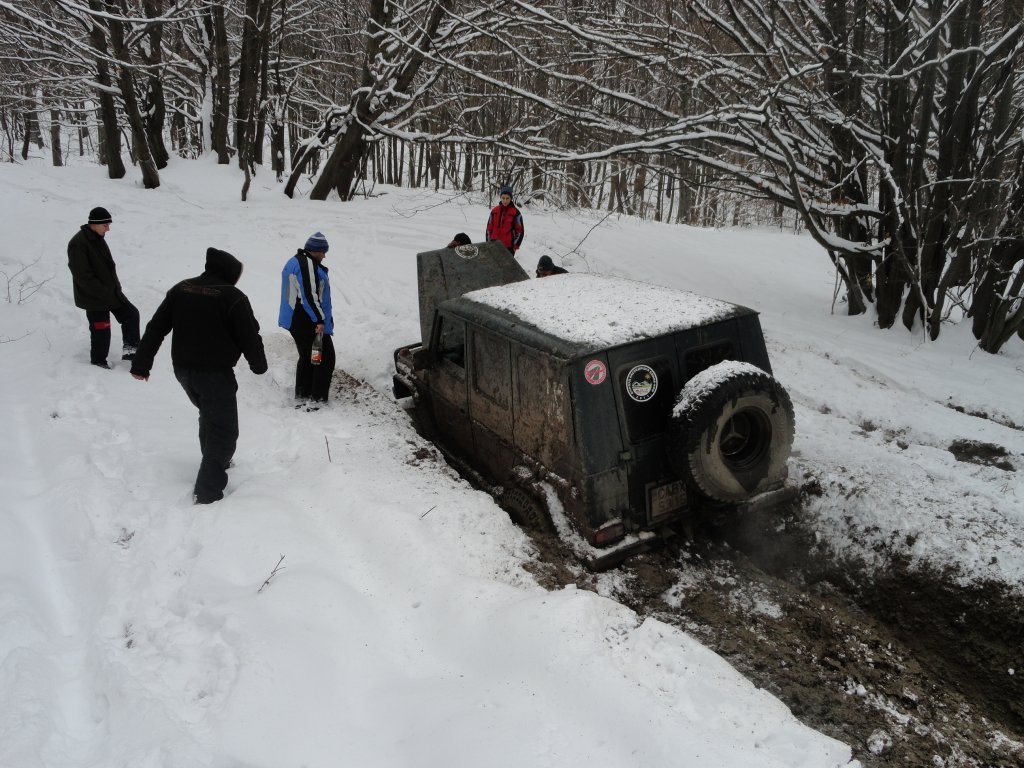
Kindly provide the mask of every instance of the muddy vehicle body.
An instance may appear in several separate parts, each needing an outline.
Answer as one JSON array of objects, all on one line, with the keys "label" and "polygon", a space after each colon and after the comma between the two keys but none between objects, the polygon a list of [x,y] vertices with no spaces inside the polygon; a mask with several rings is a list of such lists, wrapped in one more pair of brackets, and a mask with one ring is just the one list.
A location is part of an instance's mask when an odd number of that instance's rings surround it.
[{"label": "muddy vehicle body", "polygon": [[643,543],[660,530],[699,512],[731,513],[738,509],[771,506],[792,497],[794,489],[786,481],[794,425],[790,398],[773,377],[757,314],[750,309],[693,294],[609,276],[576,273],[532,280],[501,245],[487,243],[418,254],[422,342],[396,349],[395,397],[410,397],[428,436],[462,467],[477,475],[515,519],[529,525],[542,525],[549,514],[563,516],[595,552],[594,560]]}]

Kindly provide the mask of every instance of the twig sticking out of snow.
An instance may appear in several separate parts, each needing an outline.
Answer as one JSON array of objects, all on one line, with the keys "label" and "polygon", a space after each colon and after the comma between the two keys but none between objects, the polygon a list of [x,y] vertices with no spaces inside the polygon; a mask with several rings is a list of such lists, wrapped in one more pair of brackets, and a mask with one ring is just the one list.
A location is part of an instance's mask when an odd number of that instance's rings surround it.
[{"label": "twig sticking out of snow", "polygon": [[258,594],[263,592],[263,591],[269,584],[271,580],[279,571],[285,568],[281,564],[286,556],[282,554],[267,578],[258,590]]}]

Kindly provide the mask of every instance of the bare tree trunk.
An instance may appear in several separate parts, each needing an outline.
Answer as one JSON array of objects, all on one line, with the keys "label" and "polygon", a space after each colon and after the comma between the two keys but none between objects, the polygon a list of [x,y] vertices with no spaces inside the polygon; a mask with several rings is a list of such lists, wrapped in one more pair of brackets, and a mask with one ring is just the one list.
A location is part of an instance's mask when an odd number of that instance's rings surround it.
[{"label": "bare tree trunk", "polygon": [[270,126],[270,139],[271,167],[278,181],[282,180],[285,167],[285,128],[280,109],[284,106],[275,101],[270,113],[271,117]]},{"label": "bare tree trunk", "polygon": [[33,111],[26,109],[23,113],[24,131],[21,155],[23,160],[27,160],[29,156],[29,149],[35,135],[38,131],[38,121]]},{"label": "bare tree trunk", "polygon": [[[885,144],[885,158],[892,180],[880,179],[878,194],[882,218],[877,239],[888,243],[876,268],[876,308],[879,328],[890,328],[896,321],[908,287],[913,291],[920,285],[919,275],[914,267],[919,247],[918,236],[908,220],[906,207],[917,203],[902,198],[893,186],[905,189],[915,188],[913,180],[919,172],[918,154],[923,149],[917,141],[921,137],[927,139],[926,124],[932,118],[927,104],[921,104],[926,113],[915,113],[915,98],[909,90],[915,86],[903,77],[893,77],[883,86],[883,100],[886,119],[890,121],[889,137]],[[896,7],[888,6],[882,22],[885,30],[883,62],[897,61],[911,42],[907,17]]]},{"label": "bare tree trunk", "polygon": [[229,51],[225,23],[225,13],[224,4],[214,3],[205,8],[201,18],[201,23],[205,32],[209,46],[207,66],[212,70],[211,83],[212,81],[211,149],[217,153],[219,164],[229,164],[231,151],[228,140],[230,115],[230,66]]},{"label": "bare tree trunk", "polygon": [[[112,17],[108,21],[113,52],[118,61],[118,80],[126,115],[131,129],[133,150],[137,157],[143,177],[144,188],[150,189],[159,187],[160,182],[157,166],[150,150],[148,138],[135,90],[134,78],[131,70],[130,54],[125,46],[123,21]],[[127,13],[127,9],[123,7],[122,12]]]},{"label": "bare tree trunk", "polygon": [[53,166],[58,167],[63,167],[61,139],[61,111],[57,108],[50,108],[50,115],[51,156]]},{"label": "bare tree trunk", "polygon": [[7,140],[8,161],[14,163],[14,136],[7,115],[7,109],[0,109],[0,127],[2,127],[4,134]]},{"label": "bare tree trunk", "polygon": [[646,204],[647,169],[644,164],[637,168],[633,183],[633,200],[631,206],[633,212],[637,214],[642,218],[646,218],[645,212]]},{"label": "bare tree trunk", "polygon": [[[285,168],[285,130],[288,108],[288,95],[282,81],[283,44],[286,26],[287,0],[281,0],[280,24],[277,39],[277,54],[275,63],[273,80],[274,86],[274,96],[269,107],[271,166],[278,182],[282,180]],[[265,71],[264,78],[264,86],[269,79]]]},{"label": "bare tree trunk", "polygon": [[256,162],[258,152],[256,123],[260,109],[261,65],[264,59],[263,45],[265,38],[263,29],[269,25],[271,0],[245,0],[245,17],[243,21],[242,47],[239,62],[238,91],[236,103],[235,142],[238,153],[239,168],[244,168]]},{"label": "bare tree trunk", "polygon": [[[108,52],[107,39],[101,24],[94,21],[90,29],[90,42],[100,55],[96,60],[98,92],[102,125],[101,150],[101,161],[107,165],[109,178],[114,179],[124,178],[126,172],[121,155],[121,146],[117,115],[113,94],[113,89],[107,61]],[[98,15],[106,11],[102,0],[89,0],[89,8]]]},{"label": "bare tree trunk", "polygon": [[431,179],[435,192],[440,188],[441,174],[440,172],[442,159],[442,155],[440,147],[436,143],[432,142],[428,147],[428,165]]},{"label": "bare tree trunk", "polygon": [[[847,0],[828,0],[824,5],[829,26],[829,55],[826,59],[824,77],[825,87],[833,101],[839,105],[844,114],[858,115],[862,107],[862,96],[854,77],[864,51],[865,40],[864,27],[867,15],[863,0],[857,0],[851,9]],[[838,205],[864,205],[867,201],[867,180],[864,168],[864,152],[845,124],[832,126],[832,140],[837,152],[828,170],[833,187],[832,201]],[[864,297],[873,298],[872,261],[866,258],[849,258],[829,252],[843,281],[847,296],[847,313],[851,315],[864,314],[868,308]],[[837,230],[842,237],[857,242],[867,242],[871,237],[866,221],[850,216],[839,220]],[[851,18],[856,26],[850,28]]]},{"label": "bare tree trunk", "polygon": [[980,271],[980,279],[968,314],[973,318],[972,331],[985,351],[995,353],[1017,332],[1024,330],[1024,318],[1020,309],[1024,304],[1024,286],[1020,283],[1024,276],[1024,269],[1014,270],[1015,265],[1024,258],[1024,242],[1020,239],[1024,227],[1024,150],[1017,152],[1017,168],[1015,181],[1004,223],[999,234],[998,243]]},{"label": "bare tree trunk", "polygon": [[260,75],[259,98],[254,110],[255,132],[252,155],[254,163],[263,165],[263,147],[265,138],[268,97],[269,46],[270,39],[271,15],[273,0],[268,0],[261,5],[261,17],[259,21],[260,53]]},{"label": "bare tree trunk", "polygon": [[[28,160],[30,143],[28,127],[26,124],[23,134],[23,138],[21,154],[22,160],[24,161]],[[27,115],[23,118],[27,121]]]},{"label": "bare tree trunk", "polygon": [[[937,337],[941,312],[938,285],[963,221],[963,214],[960,204],[966,184],[965,174],[970,173],[970,160],[974,143],[972,135],[976,120],[977,92],[969,88],[969,81],[978,57],[978,53],[966,53],[949,61],[945,79],[946,85],[938,117],[939,121],[935,181],[925,219],[924,235],[920,247],[921,291],[908,294],[903,316],[903,324],[910,330],[915,319],[921,319],[929,325],[932,338]],[[977,45],[981,13],[980,0],[969,0],[953,12],[949,25],[951,47],[968,50]]]},{"label": "bare tree trunk", "polygon": [[[156,22],[150,26],[148,33],[149,50],[143,48],[145,61],[150,69],[146,77],[147,87],[143,113],[146,137],[150,153],[157,168],[164,169],[170,160],[163,136],[166,116],[166,108],[163,81],[159,70],[163,56],[162,24]],[[147,18],[159,18],[163,13],[163,0],[144,0],[143,5]]]},{"label": "bare tree trunk", "polygon": [[[78,114],[72,113],[71,122],[76,125],[76,132],[79,153],[79,157],[84,157],[86,144],[92,145],[86,113],[84,111]],[[86,104],[82,102],[81,106],[84,110]]]}]

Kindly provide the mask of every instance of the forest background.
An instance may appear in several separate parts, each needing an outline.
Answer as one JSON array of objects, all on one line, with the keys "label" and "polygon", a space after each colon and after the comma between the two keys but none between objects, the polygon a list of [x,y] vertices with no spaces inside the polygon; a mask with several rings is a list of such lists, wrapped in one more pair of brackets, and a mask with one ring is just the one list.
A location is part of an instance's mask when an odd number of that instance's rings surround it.
[{"label": "forest background", "polygon": [[873,312],[883,330],[898,324],[934,340],[947,322],[968,321],[981,349],[993,353],[1024,338],[1022,75],[1024,56],[1024,0],[698,0],[648,3],[617,0],[225,0],[0,0],[0,157],[16,163],[34,145],[48,147],[55,166],[72,153],[96,158],[114,179],[125,176],[125,161],[139,165],[145,188],[155,188],[172,152],[190,158],[209,152],[244,169],[243,201],[254,174],[275,174],[283,194],[346,201],[384,184],[445,188],[491,197],[499,186],[512,183],[522,205],[587,208],[702,226],[768,226],[808,232],[836,268],[835,303],[851,314]]}]

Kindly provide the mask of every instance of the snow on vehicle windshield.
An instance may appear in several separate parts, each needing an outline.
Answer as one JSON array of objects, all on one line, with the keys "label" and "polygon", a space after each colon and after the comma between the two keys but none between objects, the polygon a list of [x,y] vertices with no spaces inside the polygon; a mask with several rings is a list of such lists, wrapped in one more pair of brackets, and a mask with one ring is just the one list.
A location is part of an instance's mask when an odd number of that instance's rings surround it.
[{"label": "snow on vehicle windshield", "polygon": [[464,294],[467,299],[505,311],[547,333],[574,343],[602,346],[616,346],[639,338],[652,337],[718,321],[748,311],[736,305],[688,292],[613,276],[593,274],[566,274],[483,289]]}]

